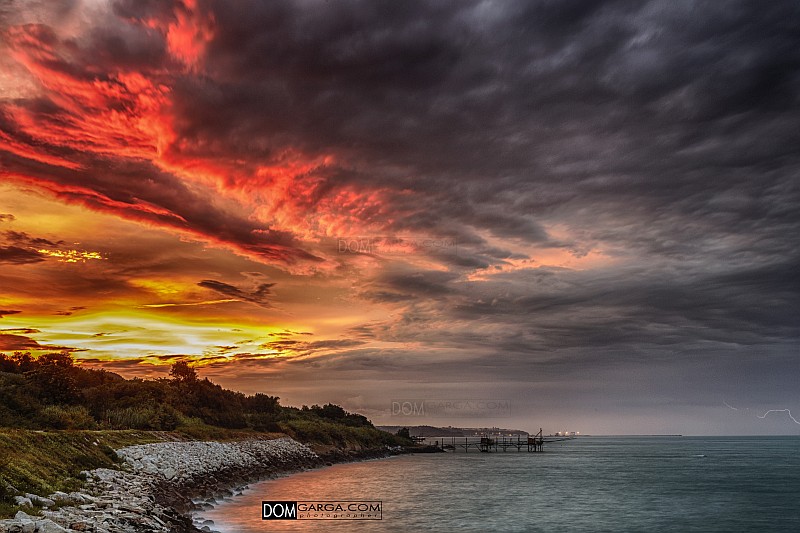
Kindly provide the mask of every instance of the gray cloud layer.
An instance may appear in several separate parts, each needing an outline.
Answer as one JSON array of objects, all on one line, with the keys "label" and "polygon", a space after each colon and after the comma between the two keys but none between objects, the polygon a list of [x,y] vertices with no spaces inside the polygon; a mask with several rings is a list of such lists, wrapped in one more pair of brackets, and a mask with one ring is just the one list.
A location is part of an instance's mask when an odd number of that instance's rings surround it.
[{"label": "gray cloud layer", "polygon": [[[341,372],[370,364],[396,371],[401,360],[419,376],[536,380],[538,376],[579,375],[587,368],[664,363],[663,371],[692,368],[704,353],[721,369],[730,353],[744,361],[737,372],[710,374],[732,391],[758,366],[761,377],[795,372],[800,328],[797,237],[800,233],[800,127],[800,5],[796,2],[593,2],[347,1],[308,3],[285,0],[231,2],[208,0],[200,4],[214,15],[217,32],[205,51],[202,75],[186,71],[172,81],[180,145],[169,148],[183,156],[242,161],[241,166],[279,162],[288,148],[310,156],[336,154],[336,162],[310,172],[315,185],[304,206],[309,210],[348,187],[389,191],[387,211],[362,213],[363,221],[393,232],[429,231],[458,241],[458,250],[437,250],[430,255],[450,268],[447,272],[387,269],[360,292],[362,299],[402,306],[398,322],[367,324],[353,330],[353,338],[416,341],[459,354],[472,365],[452,368],[448,361],[420,364],[413,354],[385,358],[359,351],[336,360]],[[260,243],[249,219],[222,212],[164,171],[128,161],[113,177],[63,170],[53,179],[81,184],[120,202],[144,199],[201,232],[254,249],[275,246],[274,256],[312,257],[293,253],[304,245],[291,235],[278,233]],[[163,37],[118,23],[126,30],[93,32],[96,63],[171,67]],[[526,256],[497,242],[567,251],[578,257],[599,249],[615,261],[612,266],[584,271],[544,268],[496,274],[487,281],[465,281],[468,273],[502,266]],[[172,5],[131,0],[116,2],[116,13],[129,20],[172,17]],[[266,305],[269,287],[251,294],[219,281],[200,284],[219,293]],[[797,387],[764,379],[775,395],[799,401]],[[0,261],[19,263],[33,259],[12,245],[0,250]],[[42,166],[7,156],[5,161],[39,174]],[[153,178],[149,185],[130,177],[143,171]],[[644,403],[645,389],[633,394]],[[738,388],[746,395],[765,392]]]}]

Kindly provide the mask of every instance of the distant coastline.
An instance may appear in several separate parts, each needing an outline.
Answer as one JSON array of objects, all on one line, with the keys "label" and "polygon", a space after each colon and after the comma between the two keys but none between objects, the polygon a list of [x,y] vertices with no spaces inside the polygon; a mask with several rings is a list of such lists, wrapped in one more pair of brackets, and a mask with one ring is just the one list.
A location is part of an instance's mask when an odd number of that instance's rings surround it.
[{"label": "distant coastline", "polygon": [[480,427],[476,428],[458,427],[449,426],[441,427],[426,425],[377,425],[376,428],[393,434],[404,428],[408,429],[409,433],[414,436],[427,437],[466,437],[503,435],[510,436],[528,436],[530,433],[524,430],[493,427]]}]

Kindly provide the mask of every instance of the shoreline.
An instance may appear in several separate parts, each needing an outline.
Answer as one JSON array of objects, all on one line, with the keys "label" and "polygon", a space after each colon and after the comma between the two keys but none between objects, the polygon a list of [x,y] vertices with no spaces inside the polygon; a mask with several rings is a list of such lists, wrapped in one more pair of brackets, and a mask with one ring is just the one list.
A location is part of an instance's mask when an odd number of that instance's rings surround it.
[{"label": "shoreline", "polygon": [[[187,516],[194,512],[203,510],[203,500],[215,499],[219,500],[236,496],[244,486],[308,471],[344,463],[382,459],[411,452],[407,450],[394,448],[376,448],[360,450],[344,450],[337,448],[321,453],[317,452],[311,447],[300,443],[289,437],[271,440],[286,440],[308,449],[313,455],[277,464],[267,464],[256,468],[247,474],[234,468],[212,474],[211,482],[206,478],[186,484],[176,484],[168,481],[160,483],[157,501],[166,504]],[[175,494],[179,490],[186,491]]]},{"label": "shoreline", "polygon": [[239,484],[219,493],[202,498],[193,499],[193,509],[182,514],[190,518],[194,527],[202,533],[220,533],[215,524],[205,513],[217,509],[235,501],[236,499],[244,496],[246,492],[253,490],[255,486],[304,473],[327,468],[343,464],[384,460],[403,455],[413,455],[413,451],[381,455],[360,457],[355,457],[351,459],[332,462],[325,462],[314,467],[279,472],[263,478],[256,479],[244,484]]},{"label": "shoreline", "polygon": [[354,450],[317,446],[319,453],[287,436],[275,439],[252,439],[229,442],[177,441],[127,446],[115,451],[123,461],[123,470],[102,468],[83,472],[87,480],[80,492],[51,494],[48,498],[38,497],[44,507],[40,516],[31,516],[20,510],[13,519],[0,520],[0,533],[130,532],[157,533],[196,533],[210,531],[193,525],[192,513],[210,505],[210,501],[234,496],[244,485],[344,462],[383,458],[413,451],[399,447],[388,447]]}]

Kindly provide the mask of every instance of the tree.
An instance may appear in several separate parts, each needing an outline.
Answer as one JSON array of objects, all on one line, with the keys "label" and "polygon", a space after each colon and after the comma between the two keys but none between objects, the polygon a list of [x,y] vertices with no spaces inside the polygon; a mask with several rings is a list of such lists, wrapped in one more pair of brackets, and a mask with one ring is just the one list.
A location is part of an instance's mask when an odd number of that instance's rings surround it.
[{"label": "tree", "polygon": [[29,352],[25,352],[15,351],[10,359],[16,367],[16,370],[11,370],[15,373],[24,373],[32,370],[35,365],[34,359]]},{"label": "tree", "polygon": [[17,373],[18,367],[15,361],[4,353],[0,353],[0,372]]},{"label": "tree", "polygon": [[191,367],[187,361],[178,361],[171,366],[170,375],[177,383],[194,383],[198,381],[197,371]]},{"label": "tree", "polygon": [[341,407],[337,405],[329,403],[325,405],[317,411],[318,416],[331,420],[340,420],[345,418],[347,414],[345,410]]},{"label": "tree", "polygon": [[271,396],[261,393],[256,393],[255,395],[246,398],[246,405],[248,410],[257,413],[273,415],[277,415],[280,411],[279,397]]},{"label": "tree", "polygon": [[72,357],[66,352],[44,354],[31,362],[31,369],[25,372],[26,378],[37,388],[39,396],[45,404],[64,404],[72,403],[78,400],[80,396],[79,391],[71,375],[74,369]]},{"label": "tree", "polygon": [[403,438],[410,440],[411,438],[409,428],[405,427],[399,429],[396,433],[397,436]]}]

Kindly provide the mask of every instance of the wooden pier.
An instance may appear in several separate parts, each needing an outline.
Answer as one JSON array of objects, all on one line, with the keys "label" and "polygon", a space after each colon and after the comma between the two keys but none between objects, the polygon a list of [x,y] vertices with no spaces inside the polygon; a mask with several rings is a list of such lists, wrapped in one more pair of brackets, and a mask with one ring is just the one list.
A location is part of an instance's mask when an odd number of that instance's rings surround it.
[{"label": "wooden pier", "polygon": [[[432,445],[445,451],[468,453],[473,450],[485,453],[502,451],[531,452],[542,452],[545,443],[569,440],[575,437],[544,437],[541,428],[538,433],[524,438],[518,435],[514,437],[490,437],[486,436],[476,437],[445,437],[435,440]],[[423,438],[423,441],[429,442],[432,438]],[[419,441],[420,437],[414,439]]]}]

